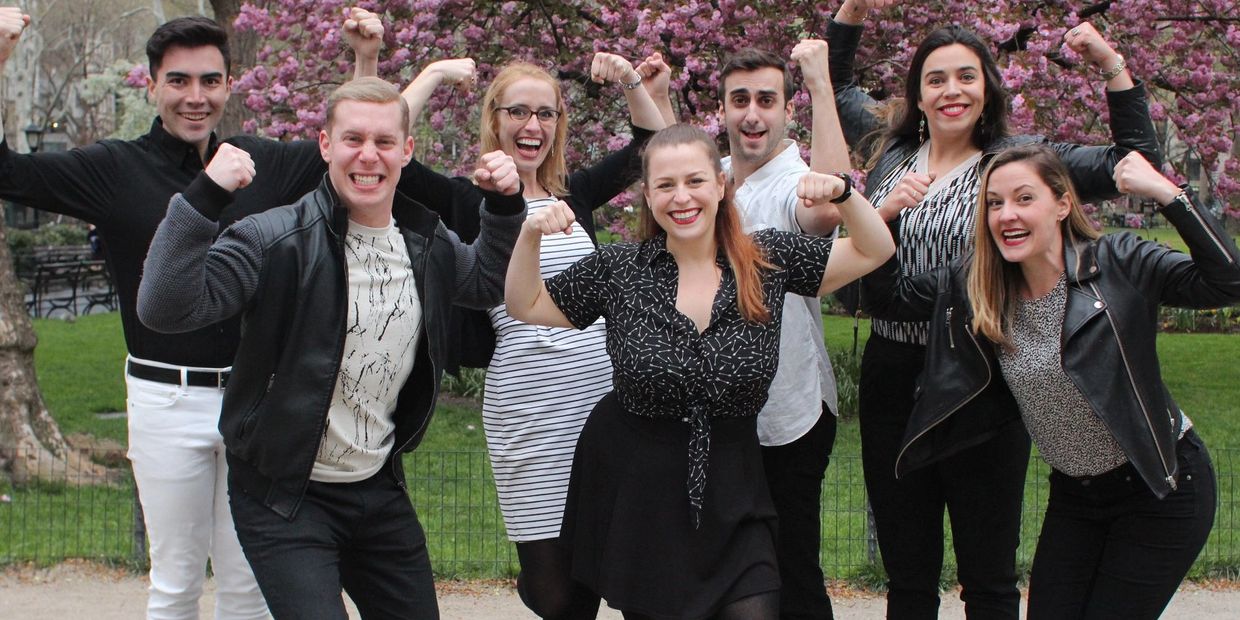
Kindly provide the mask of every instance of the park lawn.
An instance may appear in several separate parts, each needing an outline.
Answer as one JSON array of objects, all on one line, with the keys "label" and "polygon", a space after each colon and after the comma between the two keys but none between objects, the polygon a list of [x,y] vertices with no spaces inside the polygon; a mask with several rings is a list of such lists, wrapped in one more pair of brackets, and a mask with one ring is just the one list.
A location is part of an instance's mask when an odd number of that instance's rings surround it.
[{"label": "park lawn", "polygon": [[[1168,224],[1158,227],[1146,229],[1118,227],[1105,227],[1102,231],[1106,234],[1125,232],[1132,233],[1143,239],[1165,244],[1176,250],[1187,253],[1187,246],[1176,229]],[[1232,235],[1234,239],[1240,240],[1240,236]]]},{"label": "park lawn", "polygon": [[[447,577],[501,577],[514,575],[517,565],[511,544],[506,540],[487,459],[478,405],[473,400],[443,397],[424,444],[404,461],[412,497],[428,534],[437,574]],[[118,314],[86,316],[73,323],[54,320],[35,321],[41,343],[36,351],[36,365],[47,405],[66,433],[88,433],[125,443],[124,419],[99,419],[95,414],[124,410],[124,389],[120,370],[125,355]],[[65,557],[107,557],[124,560],[129,552],[127,530],[133,488],[88,491],[51,484],[16,490],[0,484],[0,492],[14,494],[13,506],[26,506],[19,519],[0,520],[0,561],[38,558],[41,562],[54,562]],[[1240,401],[1240,386],[1234,369],[1240,367],[1240,337],[1204,334],[1169,334],[1158,337],[1165,381],[1211,447],[1220,471],[1220,498],[1224,503],[1233,496],[1233,478],[1240,475],[1240,466],[1231,455],[1240,444],[1240,422],[1227,405]],[[841,422],[824,490],[822,564],[829,577],[872,583],[882,580],[868,564],[869,552],[864,523],[864,491],[857,422],[854,417]],[[1234,573],[1240,562],[1240,540],[1225,516],[1240,507],[1223,505],[1220,521],[1194,574]],[[1027,568],[1044,508],[1046,466],[1036,459],[1029,471],[1020,560]],[[827,317],[824,322],[827,346],[837,354],[853,349],[853,321],[846,317]],[[868,321],[860,322],[858,354],[869,332]],[[39,532],[33,536],[17,531],[30,527]],[[947,569],[944,580],[951,580],[952,568]]]}]

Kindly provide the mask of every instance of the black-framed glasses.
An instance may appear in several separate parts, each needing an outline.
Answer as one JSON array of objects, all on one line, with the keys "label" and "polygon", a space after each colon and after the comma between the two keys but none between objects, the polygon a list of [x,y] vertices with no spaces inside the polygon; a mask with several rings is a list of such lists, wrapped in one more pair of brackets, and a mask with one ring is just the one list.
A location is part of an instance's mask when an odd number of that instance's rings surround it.
[{"label": "black-framed glasses", "polygon": [[536,116],[540,123],[553,123],[558,120],[561,113],[560,111],[552,108],[541,108],[537,110],[533,110],[527,106],[523,105],[516,105],[505,107],[498,107],[495,109],[505,111],[512,120],[519,122],[526,122],[532,116]]}]

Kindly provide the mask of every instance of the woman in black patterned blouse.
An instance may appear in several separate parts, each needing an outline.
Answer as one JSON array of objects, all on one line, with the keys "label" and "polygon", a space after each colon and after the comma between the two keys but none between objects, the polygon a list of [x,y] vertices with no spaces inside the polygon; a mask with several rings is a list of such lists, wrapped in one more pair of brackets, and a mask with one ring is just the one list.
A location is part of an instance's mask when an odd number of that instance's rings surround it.
[{"label": "woman in black patterned blouse", "polygon": [[644,242],[605,246],[544,283],[539,274],[538,251],[543,234],[562,234],[572,223],[572,211],[562,203],[529,217],[515,248],[505,288],[509,314],[532,324],[584,328],[601,316],[607,319],[607,348],[615,369],[614,391],[597,404],[577,445],[561,537],[571,548],[573,577],[593,589],[628,618],[661,617],[776,618],[779,581],[773,546],[774,515],[763,475],[755,424],[777,365],[780,313],[785,291],[813,297],[825,294],[875,268],[895,251],[881,218],[843,176],[809,173],[797,189],[808,209],[829,201],[837,203],[852,236],[838,241],[770,230],[744,235],[734,206],[726,196],[726,181],[713,140],[699,129],[677,124],[653,136],[643,157]]}]

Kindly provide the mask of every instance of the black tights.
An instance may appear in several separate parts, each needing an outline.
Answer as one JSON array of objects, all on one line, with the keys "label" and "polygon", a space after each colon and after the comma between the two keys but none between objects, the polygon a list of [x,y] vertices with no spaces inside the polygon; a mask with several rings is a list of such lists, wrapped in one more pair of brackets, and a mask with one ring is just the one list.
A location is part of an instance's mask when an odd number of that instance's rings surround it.
[{"label": "black tights", "polygon": [[549,620],[592,620],[596,618],[600,603],[600,597],[581,584],[572,580],[570,550],[557,538],[516,543],[521,570],[517,579],[518,592],[523,603],[539,617]]},{"label": "black tights", "polygon": [[[746,597],[728,604],[719,610],[710,620],[776,620],[779,616],[779,592],[775,590]],[[622,612],[624,620],[649,620],[651,616],[630,612]]]}]

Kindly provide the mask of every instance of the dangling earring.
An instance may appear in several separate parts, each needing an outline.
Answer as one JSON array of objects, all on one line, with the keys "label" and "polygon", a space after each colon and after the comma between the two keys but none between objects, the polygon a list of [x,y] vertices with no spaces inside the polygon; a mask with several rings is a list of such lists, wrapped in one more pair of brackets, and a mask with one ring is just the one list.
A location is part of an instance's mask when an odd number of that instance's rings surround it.
[{"label": "dangling earring", "polygon": [[926,140],[926,118],[923,112],[920,116],[921,116],[919,123],[919,143],[924,143]]}]

